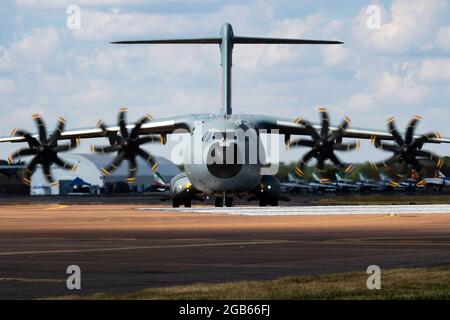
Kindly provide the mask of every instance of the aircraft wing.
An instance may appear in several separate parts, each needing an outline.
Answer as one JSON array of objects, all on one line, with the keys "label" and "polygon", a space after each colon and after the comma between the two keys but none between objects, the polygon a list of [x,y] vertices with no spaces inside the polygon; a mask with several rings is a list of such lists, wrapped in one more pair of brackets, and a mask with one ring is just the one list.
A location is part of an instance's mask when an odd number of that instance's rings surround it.
[{"label": "aircraft wing", "polygon": [[[257,130],[265,129],[268,130],[279,130],[279,134],[292,135],[309,135],[308,132],[303,125],[294,119],[291,119],[276,117],[262,115],[254,116],[254,121]],[[344,130],[343,138],[371,139],[376,138],[379,140],[395,140],[392,134],[386,131],[366,129],[358,129],[350,127]],[[438,137],[429,139],[427,143],[450,143],[450,138]],[[338,131],[338,127],[329,126],[330,131]],[[321,126],[313,123],[313,127],[318,130],[320,130]],[[419,138],[419,136],[415,136],[415,138]]]},{"label": "aircraft wing", "polygon": [[[180,116],[157,119],[155,119],[142,125],[140,132],[141,135],[148,134],[168,134],[172,133],[176,130],[183,129],[190,132],[194,123],[197,118],[201,117],[201,115],[186,115],[184,116]],[[93,128],[79,129],[71,130],[67,130],[61,133],[59,140],[83,139],[105,137],[105,132],[100,128],[97,127]],[[15,143],[26,141],[24,137],[11,135],[13,136],[0,138],[0,143],[10,142]],[[110,133],[118,132],[120,128],[116,125],[112,126],[107,126],[107,132]],[[127,129],[132,130],[135,124],[127,124]],[[37,138],[37,134],[32,136]]]}]

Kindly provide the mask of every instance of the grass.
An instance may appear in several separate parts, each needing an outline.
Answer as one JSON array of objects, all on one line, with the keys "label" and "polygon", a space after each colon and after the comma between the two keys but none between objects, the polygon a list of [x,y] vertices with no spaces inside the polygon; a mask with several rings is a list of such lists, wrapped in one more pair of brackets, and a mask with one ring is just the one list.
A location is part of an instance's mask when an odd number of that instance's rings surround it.
[{"label": "grass", "polygon": [[252,299],[263,300],[284,299],[288,300],[297,299],[438,299],[450,299],[450,266],[445,267],[382,270],[381,283],[381,290],[367,290],[366,282],[369,275],[364,272],[356,272],[309,276],[296,276],[267,281],[244,281],[210,284],[201,283],[184,286],[177,286],[165,288],[152,288],[132,293],[115,295],[102,293],[82,297],[78,296],[65,296],[56,299],[88,299],[99,300],[108,299],[119,300],[134,299],[145,300],[149,299],[154,300],[229,300],[239,299],[246,300]]}]

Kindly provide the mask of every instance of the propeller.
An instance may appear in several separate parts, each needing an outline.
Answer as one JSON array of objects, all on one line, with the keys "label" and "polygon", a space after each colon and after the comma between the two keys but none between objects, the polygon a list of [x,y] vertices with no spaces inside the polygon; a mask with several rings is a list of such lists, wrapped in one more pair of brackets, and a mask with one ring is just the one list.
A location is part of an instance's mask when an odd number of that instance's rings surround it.
[{"label": "propeller", "polygon": [[11,136],[23,137],[28,144],[29,148],[20,149],[9,156],[8,161],[11,165],[15,159],[24,156],[34,156],[28,164],[22,181],[27,185],[31,185],[31,178],[35,171],[38,165],[41,165],[46,179],[52,187],[58,184],[54,179],[51,170],[51,166],[54,164],[64,169],[75,171],[77,168],[77,164],[72,164],[61,159],[58,155],[59,152],[66,152],[75,148],[79,145],[80,142],[78,138],[71,139],[71,143],[68,144],[58,145],[58,141],[65,127],[66,122],[61,116],[58,120],[58,124],[54,132],[48,137],[45,124],[40,115],[36,114],[32,116],[38,128],[38,134],[36,138],[26,131],[22,130],[13,130]]},{"label": "propeller", "polygon": [[395,143],[388,143],[381,141],[375,136],[371,139],[375,147],[393,153],[391,157],[379,163],[372,163],[372,167],[377,170],[381,167],[388,167],[396,163],[403,164],[403,174],[407,173],[409,167],[411,168],[419,173],[422,171],[422,166],[419,160],[422,159],[429,159],[436,163],[437,170],[443,166],[443,160],[437,155],[431,152],[422,150],[423,145],[434,138],[442,138],[441,134],[438,132],[430,133],[415,137],[414,133],[418,123],[422,118],[416,115],[409,123],[407,130],[403,138],[396,127],[394,117],[389,117],[387,121],[389,131],[393,137]]},{"label": "propeller", "polygon": [[295,169],[295,173],[299,176],[303,176],[303,169],[307,162],[313,158],[317,159],[317,166],[319,170],[323,170],[324,164],[326,160],[330,160],[337,166],[342,169],[347,173],[349,173],[353,170],[353,166],[343,164],[339,158],[335,155],[335,151],[349,151],[360,147],[359,141],[343,145],[342,140],[345,129],[348,127],[351,121],[348,117],[344,117],[342,124],[335,130],[330,130],[329,126],[329,116],[326,108],[318,108],[322,119],[320,131],[316,130],[311,123],[306,120],[299,118],[294,119],[294,123],[298,123],[303,125],[307,133],[311,136],[310,140],[304,139],[300,139],[293,141],[287,143],[288,150],[293,147],[307,147],[312,150],[308,151],[299,162]]},{"label": "propeller", "polygon": [[160,142],[164,145],[165,141],[165,136],[158,137],[154,136],[140,136],[140,130],[143,125],[153,119],[149,114],[140,119],[130,131],[128,130],[125,119],[126,117],[127,109],[121,107],[118,118],[119,132],[108,131],[102,120],[98,122],[97,126],[103,130],[105,134],[105,136],[109,138],[110,146],[92,146],[92,151],[98,153],[112,153],[117,152],[117,155],[109,165],[101,169],[103,175],[108,176],[120,166],[123,161],[128,161],[129,165],[129,175],[126,182],[133,183],[136,179],[137,167],[136,158],[140,157],[150,164],[153,172],[157,171],[158,167],[158,164],[153,156],[139,146],[147,143]]}]

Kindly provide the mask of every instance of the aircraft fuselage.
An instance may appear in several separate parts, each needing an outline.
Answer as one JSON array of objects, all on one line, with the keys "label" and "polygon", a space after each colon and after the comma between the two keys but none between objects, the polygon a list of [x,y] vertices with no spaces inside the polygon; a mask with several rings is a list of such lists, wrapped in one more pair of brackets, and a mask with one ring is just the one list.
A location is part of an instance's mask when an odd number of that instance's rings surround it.
[{"label": "aircraft fuselage", "polygon": [[230,116],[226,118],[222,116],[210,116],[209,118],[198,121],[191,132],[191,142],[186,150],[185,165],[186,174],[195,189],[207,194],[247,192],[256,188],[261,179],[261,168],[264,162],[265,152],[259,134],[250,121],[238,116]]}]

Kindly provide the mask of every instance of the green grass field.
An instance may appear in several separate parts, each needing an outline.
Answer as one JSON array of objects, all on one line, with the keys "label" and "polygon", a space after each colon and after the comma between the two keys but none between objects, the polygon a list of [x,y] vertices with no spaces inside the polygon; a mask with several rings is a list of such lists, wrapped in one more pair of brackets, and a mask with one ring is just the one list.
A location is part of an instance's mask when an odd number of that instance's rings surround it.
[{"label": "green grass field", "polygon": [[446,267],[382,270],[381,290],[369,290],[366,286],[366,282],[369,275],[364,272],[358,272],[322,275],[316,276],[302,276],[290,277],[269,281],[245,281],[211,284],[197,284],[164,288],[153,288],[127,294],[117,295],[100,293],[85,297],[73,296],[59,297],[58,299],[157,299],[179,300],[240,299],[246,300],[253,299],[296,299],[426,299],[450,299],[450,266]]}]

